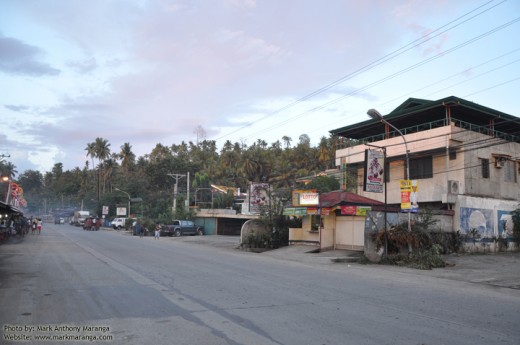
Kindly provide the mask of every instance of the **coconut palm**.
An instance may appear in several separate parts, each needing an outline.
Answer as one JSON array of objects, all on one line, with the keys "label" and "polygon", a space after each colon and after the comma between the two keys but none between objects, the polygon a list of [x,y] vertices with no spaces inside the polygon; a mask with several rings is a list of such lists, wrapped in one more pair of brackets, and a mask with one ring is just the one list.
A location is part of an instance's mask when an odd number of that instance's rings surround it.
[{"label": "coconut palm", "polygon": [[123,169],[124,176],[128,176],[130,169],[135,163],[135,155],[132,151],[132,146],[128,143],[124,143],[120,148],[121,148],[121,150],[119,154],[119,158],[121,159],[121,165]]}]

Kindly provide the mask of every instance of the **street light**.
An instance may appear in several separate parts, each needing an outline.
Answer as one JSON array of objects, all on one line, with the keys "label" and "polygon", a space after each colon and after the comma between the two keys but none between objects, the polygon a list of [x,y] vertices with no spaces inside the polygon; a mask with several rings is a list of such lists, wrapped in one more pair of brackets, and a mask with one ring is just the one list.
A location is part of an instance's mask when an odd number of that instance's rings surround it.
[{"label": "street light", "polygon": [[[384,119],[382,115],[375,109],[368,109],[367,113],[371,119],[377,120],[389,126],[395,130],[399,133],[403,141],[405,146],[406,166],[406,179],[410,182],[409,157],[409,152],[407,142],[405,137],[403,133],[396,127]],[[411,208],[408,211],[408,232],[411,232]],[[408,248],[410,254],[412,251],[411,245],[412,244],[408,243]]]},{"label": "street light", "polygon": [[116,187],[115,190],[119,191],[127,195],[128,197],[128,218],[130,218],[130,209],[131,199],[130,194]]},{"label": "street light", "polygon": [[1,179],[2,182],[8,182],[8,185],[6,195],[5,203],[8,204],[9,204],[9,196],[11,192],[11,179],[7,176],[2,176]]}]

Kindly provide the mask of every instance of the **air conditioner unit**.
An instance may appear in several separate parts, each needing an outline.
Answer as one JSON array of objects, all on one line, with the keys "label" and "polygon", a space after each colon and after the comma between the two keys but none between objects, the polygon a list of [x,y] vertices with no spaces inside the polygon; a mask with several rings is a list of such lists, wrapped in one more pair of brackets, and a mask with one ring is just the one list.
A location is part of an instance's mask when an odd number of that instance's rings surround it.
[{"label": "air conditioner unit", "polygon": [[451,194],[459,194],[460,192],[460,181],[450,180],[448,182],[448,193]]},{"label": "air conditioner unit", "polygon": [[501,168],[505,166],[506,160],[506,159],[501,157],[497,157],[495,163],[495,167],[497,168]]}]

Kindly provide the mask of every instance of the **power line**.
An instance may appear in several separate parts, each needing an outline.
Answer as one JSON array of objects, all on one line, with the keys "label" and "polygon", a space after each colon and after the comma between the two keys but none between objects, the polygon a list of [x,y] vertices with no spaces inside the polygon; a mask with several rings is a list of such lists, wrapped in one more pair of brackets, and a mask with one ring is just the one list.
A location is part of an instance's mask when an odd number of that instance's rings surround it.
[{"label": "power line", "polygon": [[422,66],[439,58],[449,54],[468,45],[486,37],[496,32],[506,28],[520,21],[520,16],[512,20],[464,42],[451,48],[444,52],[435,55],[422,61],[396,72],[374,82],[357,89],[339,97],[292,117],[267,128],[266,128],[254,133],[259,133],[265,131],[267,131],[288,123],[294,120],[338,102],[343,99],[347,98],[394,78],[400,75]]},{"label": "power line", "polygon": [[[318,89],[275,111],[271,112],[259,119],[219,137],[214,140],[219,140],[261,121],[269,117],[315,96],[341,83],[378,66],[397,57],[414,48],[437,37],[442,34],[459,26],[479,16],[504,3],[505,0],[486,9],[459,23],[457,22],[475,12],[491,4],[495,0],[491,0],[462,15],[442,26],[434,30],[426,37],[421,37],[374,61]],[[430,34],[438,32],[435,36]],[[454,23],[458,23],[450,27],[449,26]],[[447,28],[445,31],[439,31],[445,28]]]}]

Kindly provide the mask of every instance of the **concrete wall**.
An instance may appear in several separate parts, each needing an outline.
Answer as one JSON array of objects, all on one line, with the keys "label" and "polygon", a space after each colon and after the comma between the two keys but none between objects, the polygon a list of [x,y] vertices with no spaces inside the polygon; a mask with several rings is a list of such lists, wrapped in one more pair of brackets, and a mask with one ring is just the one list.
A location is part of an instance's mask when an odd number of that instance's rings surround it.
[{"label": "concrete wall", "polygon": [[255,219],[252,219],[247,221],[243,224],[240,237],[241,243],[244,243],[244,240],[249,234],[254,233],[258,234],[263,233],[269,233],[270,229],[266,227],[266,225],[259,220]]},{"label": "concrete wall", "polygon": [[[455,215],[455,226],[465,235],[471,236],[471,230],[476,229],[478,236],[477,242],[482,243],[486,243],[494,242],[496,238],[500,238],[512,240],[513,228],[512,218],[510,212],[520,207],[519,202],[488,198],[471,197],[459,195]],[[473,238],[468,238],[468,242],[472,242]]]},{"label": "concrete wall", "polygon": [[[462,180],[464,184],[463,194],[488,198],[511,200],[520,200],[520,177],[518,176],[520,168],[520,164],[518,161],[518,154],[520,151],[520,143],[515,143],[511,142],[498,145],[496,143],[500,143],[501,139],[494,139],[487,144],[495,143],[494,145],[466,151],[465,154],[465,163],[468,169],[464,169],[464,175]],[[516,178],[516,182],[507,181],[505,177],[508,167],[496,168],[495,163],[497,156],[510,156],[516,160],[508,162],[513,167]],[[490,137],[477,133],[472,133],[467,135],[467,142],[475,142],[487,139]],[[482,178],[482,159],[489,159],[490,163],[489,170],[489,178]]]}]

